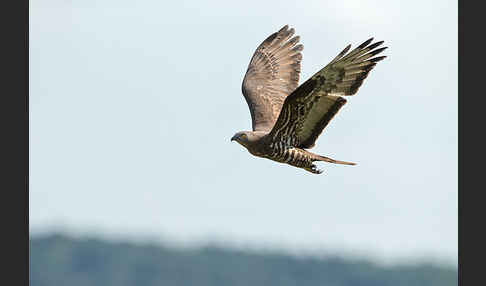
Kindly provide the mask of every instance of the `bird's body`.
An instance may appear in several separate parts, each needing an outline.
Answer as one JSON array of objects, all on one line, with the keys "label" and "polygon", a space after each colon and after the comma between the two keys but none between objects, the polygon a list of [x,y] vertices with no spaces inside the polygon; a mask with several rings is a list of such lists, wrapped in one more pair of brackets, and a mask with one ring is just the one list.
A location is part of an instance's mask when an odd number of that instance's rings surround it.
[{"label": "bird's body", "polygon": [[340,164],[354,165],[355,163],[334,160],[330,158],[315,154],[303,149],[294,146],[293,142],[275,141],[267,134],[263,132],[259,132],[245,131],[245,135],[246,137],[250,136],[254,138],[253,140],[241,140],[241,143],[252,155],[272,160],[277,162],[284,163],[300,168],[302,168],[313,173],[319,174],[323,171],[317,169],[317,166],[312,162],[319,161],[323,161]]},{"label": "bird's body", "polygon": [[378,42],[370,45],[372,38],[347,54],[350,48],[349,44],[334,60],[301,85],[297,87],[299,79],[302,45],[298,44],[299,36],[292,37],[295,29],[290,29],[286,26],[269,36],[256,50],[251,60],[243,81],[242,92],[248,104],[252,118],[253,131],[244,131],[236,133],[231,140],[235,140],[242,145],[253,155],[288,164],[308,171],[317,174],[321,173],[313,162],[320,161],[341,164],[354,165],[354,163],[334,160],[305,150],[313,147],[318,137],[333,117],[347,101],[340,95],[354,95],[370,71],[382,57],[371,58],[386,48],[374,49],[384,42]]}]

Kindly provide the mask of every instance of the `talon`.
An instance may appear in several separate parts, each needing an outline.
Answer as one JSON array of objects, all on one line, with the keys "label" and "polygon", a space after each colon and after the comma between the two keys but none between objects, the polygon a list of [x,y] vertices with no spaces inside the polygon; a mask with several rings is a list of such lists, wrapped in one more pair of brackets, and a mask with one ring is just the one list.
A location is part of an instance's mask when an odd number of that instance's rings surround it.
[{"label": "talon", "polygon": [[318,169],[316,165],[313,164],[311,167],[312,168],[307,169],[312,173],[317,174],[319,174],[323,173],[323,170]]}]

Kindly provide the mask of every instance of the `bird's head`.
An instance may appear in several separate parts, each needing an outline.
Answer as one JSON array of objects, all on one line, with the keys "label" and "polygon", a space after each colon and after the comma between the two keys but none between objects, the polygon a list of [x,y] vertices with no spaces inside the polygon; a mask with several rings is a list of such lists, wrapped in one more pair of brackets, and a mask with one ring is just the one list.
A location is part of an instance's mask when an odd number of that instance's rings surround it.
[{"label": "bird's head", "polygon": [[231,139],[231,141],[236,141],[241,145],[248,149],[251,152],[259,143],[261,139],[267,135],[267,132],[261,131],[240,131],[235,134]]},{"label": "bird's head", "polygon": [[231,139],[231,141],[235,141],[244,146],[247,147],[250,141],[250,139],[251,135],[249,131],[239,131],[241,132],[237,132]]},{"label": "bird's head", "polygon": [[256,131],[240,131],[235,134],[231,139],[231,141],[235,141],[237,142],[246,148],[250,148],[258,142],[262,137],[265,133],[264,132]]}]

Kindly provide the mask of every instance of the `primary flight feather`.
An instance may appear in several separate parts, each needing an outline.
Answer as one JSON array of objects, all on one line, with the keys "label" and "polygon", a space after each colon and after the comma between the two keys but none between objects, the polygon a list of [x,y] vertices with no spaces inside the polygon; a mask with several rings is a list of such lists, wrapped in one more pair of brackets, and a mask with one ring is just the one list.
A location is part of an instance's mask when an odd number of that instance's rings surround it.
[{"label": "primary flight feather", "polygon": [[248,104],[251,114],[253,131],[242,131],[235,134],[231,139],[236,141],[247,149],[253,155],[298,167],[315,174],[322,173],[313,162],[322,161],[339,164],[355,165],[355,163],[340,161],[312,153],[306,150],[313,147],[318,137],[333,117],[347,101],[342,96],[354,95],[377,62],[382,60],[386,56],[375,56],[387,48],[376,48],[384,42],[382,41],[371,44],[373,38],[366,41],[350,52],[350,44],[327,65],[298,87],[303,45],[298,43],[301,37],[294,35],[295,31],[287,25],[264,40],[256,50],[250,62],[242,84],[242,92]]}]

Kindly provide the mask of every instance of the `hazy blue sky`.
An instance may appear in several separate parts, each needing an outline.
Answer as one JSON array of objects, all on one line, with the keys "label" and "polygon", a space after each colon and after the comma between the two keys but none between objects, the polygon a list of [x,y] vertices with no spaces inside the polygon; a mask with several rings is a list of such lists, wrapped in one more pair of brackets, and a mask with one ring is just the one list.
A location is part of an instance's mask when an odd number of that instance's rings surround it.
[{"label": "hazy blue sky", "polygon": [[[93,234],[119,239],[146,239],[187,243],[221,241],[240,246],[282,248],[298,252],[370,255],[380,261],[391,262],[427,257],[455,263],[457,255],[457,1],[199,1],[31,0],[30,5],[30,226],[33,233],[62,229],[74,235]],[[317,176],[286,165],[254,157],[230,139],[234,132],[251,128],[250,113],[241,92],[241,82],[252,54],[261,41],[286,24],[295,28],[304,45],[301,82],[325,65],[348,44],[355,46],[372,36],[377,40],[385,40],[387,59],[379,63],[366,80],[356,96],[351,97],[318,140],[314,152],[342,160],[357,162],[357,167],[320,163],[325,173]]]}]

